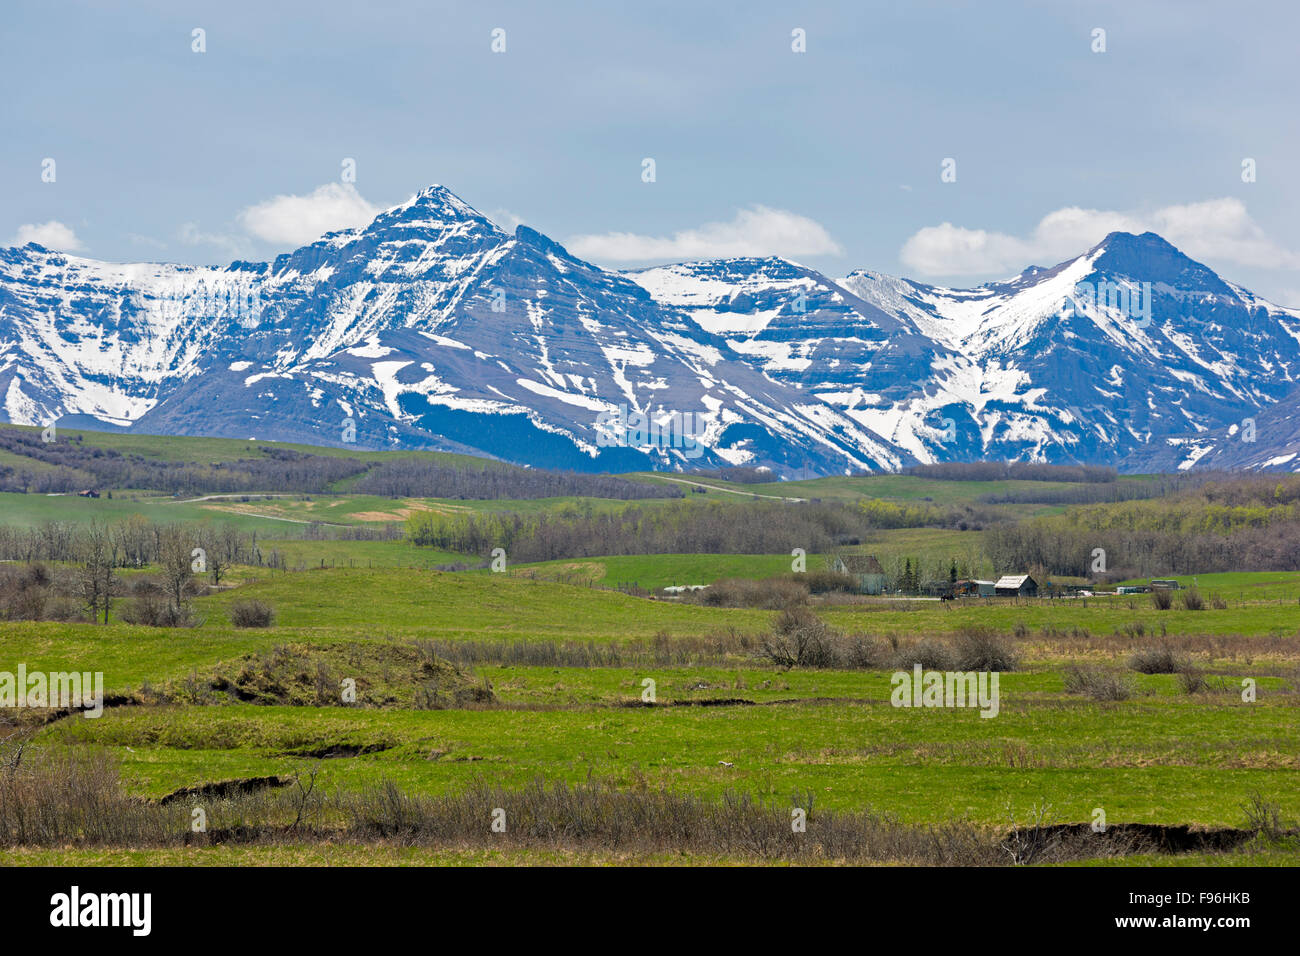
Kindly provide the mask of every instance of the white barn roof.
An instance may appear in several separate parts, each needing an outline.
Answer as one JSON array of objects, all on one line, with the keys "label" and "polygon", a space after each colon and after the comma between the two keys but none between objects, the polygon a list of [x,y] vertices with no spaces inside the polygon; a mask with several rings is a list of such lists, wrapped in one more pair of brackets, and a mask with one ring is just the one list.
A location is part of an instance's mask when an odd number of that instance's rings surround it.
[{"label": "white barn roof", "polygon": [[1019,589],[1030,576],[1028,575],[1003,575],[996,583],[995,588],[1002,588]]}]

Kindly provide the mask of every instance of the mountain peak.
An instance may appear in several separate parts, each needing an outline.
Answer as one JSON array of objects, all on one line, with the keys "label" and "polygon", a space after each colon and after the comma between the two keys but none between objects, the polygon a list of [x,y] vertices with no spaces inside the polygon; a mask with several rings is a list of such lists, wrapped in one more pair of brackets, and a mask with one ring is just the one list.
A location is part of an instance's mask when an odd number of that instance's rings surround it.
[{"label": "mountain peak", "polygon": [[1178,249],[1158,234],[1150,231],[1139,234],[1123,231],[1113,231],[1094,247],[1093,251],[1102,250],[1114,252],[1125,251],[1140,251],[1146,253],[1171,253],[1182,255]]},{"label": "mountain peak", "polygon": [[395,234],[403,238],[421,238],[438,241],[451,236],[467,237],[476,236],[479,241],[500,242],[507,236],[497,225],[444,186],[434,184],[420,190],[409,199],[378,214],[370,225],[358,232],[362,234],[381,235]]},{"label": "mountain peak", "polygon": [[1139,234],[1117,231],[1109,234],[1087,254],[1093,258],[1093,269],[1100,274],[1137,278],[1198,291],[1231,294],[1231,290],[1212,269],[1192,259],[1162,237],[1150,231]]},{"label": "mountain peak", "polygon": [[449,216],[453,218],[486,218],[450,190],[439,184],[433,184],[418,191],[408,200],[386,211],[385,215],[393,215],[397,218],[406,219],[426,217],[433,212],[441,218]]}]

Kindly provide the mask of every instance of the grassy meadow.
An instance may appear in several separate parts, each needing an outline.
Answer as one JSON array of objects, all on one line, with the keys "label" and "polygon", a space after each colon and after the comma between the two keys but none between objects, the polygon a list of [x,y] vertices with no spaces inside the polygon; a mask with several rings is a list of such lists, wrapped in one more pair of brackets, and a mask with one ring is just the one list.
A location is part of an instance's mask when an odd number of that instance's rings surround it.
[{"label": "grassy meadow", "polygon": [[[1139,865],[1300,863],[1293,821],[1300,819],[1300,571],[1244,571],[1175,576],[1215,602],[1160,610],[1147,595],[945,601],[813,593],[802,608],[845,654],[830,663],[790,666],[772,653],[786,610],[715,605],[663,595],[662,588],[738,579],[765,582],[792,575],[789,553],[594,555],[485,568],[488,556],[414,547],[409,541],[305,537],[302,523],[352,528],[401,524],[411,511],[532,513],[577,508],[620,510],[628,501],[559,498],[510,501],[386,498],[339,490],[326,494],[171,497],[148,491],[115,491],[112,498],[0,494],[0,526],[35,529],[49,520],[81,525],[130,517],[256,531],[261,549],[283,559],[276,568],[237,563],[218,586],[196,588],[187,627],[155,627],[125,619],[129,597],[116,598],[108,625],[79,620],[0,619],[0,672],[102,671],[108,703],[101,717],[29,708],[0,709],[1,759],[21,745],[28,766],[46,759],[81,781],[80,761],[106,760],[126,814],[158,813],[171,829],[151,843],[74,832],[46,842],[8,840],[0,810],[0,861],[8,865],[266,865],[311,864],[444,865],[935,862],[906,842],[929,828],[965,828],[986,850],[1016,827],[1052,828],[1094,822],[1099,807],[1110,823],[1240,834],[1232,849],[1153,852],[1146,846],[1075,846],[1023,862]],[[540,815],[538,787],[571,787],[572,800],[629,801],[700,800],[696,812],[754,817],[808,810],[810,824],[885,828],[897,841],[865,858],[848,851],[757,850],[742,841],[693,837],[688,849],[666,838],[564,838],[539,823],[501,847],[470,837],[358,838],[359,812],[338,794],[394,794],[434,815],[484,792]],[[731,491],[805,498],[970,503],[1047,482],[967,482],[884,476],[750,485],[700,478],[714,489],[684,500],[713,499]],[[955,662],[974,645],[996,656],[999,681],[995,717],[975,707],[895,707],[896,674],[912,674],[914,661]],[[980,530],[915,527],[875,530],[848,549],[877,555],[882,563],[955,560],[992,575]],[[203,459],[238,454],[243,442],[97,435],[94,440],[133,454]],[[254,819],[261,838],[177,842],[185,824],[165,815],[203,808],[226,834]],[[315,829],[301,840],[282,829],[307,789]],[[236,627],[237,610],[254,601],[274,611],[269,627]],[[1154,651],[1168,655],[1167,667],[1136,666]],[[1259,825],[1261,804],[1283,822],[1273,829]],[[808,571],[824,568],[826,553],[811,553]],[[162,573],[150,564],[122,579]]]}]

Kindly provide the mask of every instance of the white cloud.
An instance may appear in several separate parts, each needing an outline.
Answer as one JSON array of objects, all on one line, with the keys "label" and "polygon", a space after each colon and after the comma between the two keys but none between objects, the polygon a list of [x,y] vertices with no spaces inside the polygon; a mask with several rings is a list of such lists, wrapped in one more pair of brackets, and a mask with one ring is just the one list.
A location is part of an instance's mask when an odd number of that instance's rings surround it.
[{"label": "white cloud", "polygon": [[504,231],[514,233],[518,226],[527,224],[525,219],[509,210],[505,209],[497,209],[489,212],[488,217]]},{"label": "white cloud", "polygon": [[24,245],[28,243],[35,243],[51,250],[69,252],[80,250],[84,247],[72,228],[58,221],[52,220],[42,224],[26,224],[20,225],[13,241],[12,245]]},{"label": "white cloud", "polygon": [[250,244],[246,238],[237,235],[203,232],[195,222],[185,222],[179,229],[177,235],[179,241],[188,246],[209,246],[221,250],[223,254],[232,259],[244,259],[251,255]]},{"label": "white cloud", "polygon": [[126,236],[132,243],[145,246],[156,249],[165,249],[167,245],[166,243],[153,237],[133,232],[128,232]]},{"label": "white cloud", "polygon": [[795,257],[813,255],[840,254],[842,250],[823,227],[812,219],[786,211],[755,205],[752,209],[739,210],[731,221],[707,223],[697,228],[676,232],[670,237],[657,237],[628,233],[611,233],[576,236],[566,242],[566,247],[577,256],[597,261],[639,261],[700,259],[774,255]]},{"label": "white cloud", "polygon": [[239,223],[251,235],[271,243],[299,246],[312,242],[327,232],[365,226],[382,210],[364,199],[352,184],[327,183],[305,196],[281,195],[248,207],[239,214]]},{"label": "white cloud", "polygon": [[1234,198],[1225,198],[1165,207],[1150,212],[1134,213],[1066,207],[1045,215],[1028,237],[955,226],[949,222],[919,230],[906,241],[899,255],[903,263],[918,273],[933,275],[967,275],[1017,272],[1030,264],[1050,265],[1085,251],[1113,231],[1155,232],[1191,257],[1268,268],[1300,269],[1300,256],[1274,243],[1251,218],[1243,202]]}]

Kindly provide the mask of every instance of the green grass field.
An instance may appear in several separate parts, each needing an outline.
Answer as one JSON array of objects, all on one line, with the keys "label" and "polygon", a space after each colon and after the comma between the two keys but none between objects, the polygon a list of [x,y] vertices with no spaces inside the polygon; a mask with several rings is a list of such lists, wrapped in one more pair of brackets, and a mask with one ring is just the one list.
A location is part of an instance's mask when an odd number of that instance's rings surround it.
[{"label": "green grass field", "polygon": [[[106,690],[126,700],[93,720],[74,714],[42,724],[36,711],[0,711],[36,753],[110,753],[128,793],[146,801],[199,785],[315,773],[330,792],[364,791],[390,781],[411,795],[455,794],[482,783],[521,789],[539,780],[646,793],[663,789],[721,802],[741,793],[778,806],[809,799],[824,810],[879,812],[911,826],[965,822],[993,831],[1030,821],[1083,824],[1101,806],[1110,822],[1243,828],[1247,803],[1258,796],[1288,821],[1300,819],[1300,572],[1243,572],[1179,577],[1225,607],[1158,610],[1147,595],[1079,599],[934,601],[834,596],[812,599],[811,610],[842,637],[878,648],[879,662],[865,669],[777,666],[761,651],[779,612],[640,597],[622,592],[790,574],[790,554],[674,554],[603,556],[509,565],[504,574],[477,567],[487,557],[416,548],[407,542],[308,539],[304,526],[399,526],[410,513],[527,513],[661,507],[667,500],[462,501],[382,498],[336,489],[336,494],[165,497],[136,490],[93,501],[70,496],[0,494],[0,523],[11,528],[143,516],[156,522],[230,523],[257,534],[264,557],[285,568],[234,567],[219,590],[193,599],[194,628],[155,628],[122,623],[0,621],[0,671],[102,671]],[[102,846],[20,847],[0,851],[3,864],[262,865],[339,862],[414,865],[746,863],[753,858],[558,848],[406,848],[381,842],[368,846],[296,844],[168,849]],[[1001,673],[996,718],[969,708],[891,707],[893,660],[923,641],[957,648],[969,633],[991,635],[1019,656],[1019,666]],[[684,499],[693,504],[757,495],[843,501],[870,500],[982,507],[980,497],[1071,486],[1045,482],[952,482],[888,475],[749,485],[685,476],[710,488]],[[873,532],[845,550],[875,554],[889,570],[909,560],[934,569],[955,560],[982,576],[993,576],[979,531],[911,528]],[[245,454],[248,442],[95,434],[101,446],[164,460],[217,461]],[[1129,865],[1300,864],[1295,842],[1236,854],[1145,855],[1093,861]],[[1209,682],[1190,694],[1176,673],[1138,674],[1129,665],[1135,652],[1165,647]],[[1125,686],[1118,700],[1092,699],[1066,683],[1074,666],[1102,669]],[[240,629],[231,624],[231,607],[251,598],[274,608],[273,627]],[[363,706],[338,706],[337,689],[348,678],[364,689]],[[372,458],[386,453],[302,447],[313,453]],[[1019,505],[996,507],[1019,518],[1052,509]],[[636,481],[663,482],[672,476],[635,474]],[[807,569],[824,568],[826,555],[813,554]],[[644,706],[649,681],[656,706]]]},{"label": "green grass field", "polygon": [[[1121,707],[1066,701],[1051,692],[1005,688],[1000,716],[986,721],[973,711],[911,711],[888,706],[888,676],[860,675],[854,702],[653,709],[579,707],[550,710],[392,711],[234,706],[170,709],[118,708],[99,720],[66,721],[45,733],[50,739],[107,745],[121,754],[125,777],[139,794],[156,797],[199,780],[291,773],[313,763],[291,752],[349,745],[385,748],[367,756],[322,761],[323,783],[356,788],[390,779],[415,792],[451,791],[479,780],[519,787],[538,777],[682,788],[715,798],[730,788],[777,798],[813,791],[820,806],[837,809],[872,808],[919,822],[941,822],[955,816],[994,826],[1046,804],[1061,822],[1085,821],[1099,804],[1113,821],[1238,826],[1244,822],[1241,806],[1256,790],[1273,798],[1290,817],[1300,811],[1294,701],[1249,705],[1227,701],[1189,702],[1165,692]],[[629,698],[637,693],[640,674],[621,674]],[[707,674],[682,674],[689,681],[707,680]]]},{"label": "green grass field", "polygon": [[[1171,675],[1134,675],[1136,697],[1116,703],[1095,703],[1065,693],[1061,668],[1048,651],[1002,679],[1000,713],[989,721],[972,710],[891,708],[889,671],[779,670],[743,654],[727,665],[588,668],[479,664],[472,676],[489,681],[500,703],[494,708],[438,711],[223,705],[110,708],[102,719],[66,718],[40,732],[35,743],[104,745],[118,755],[130,789],[153,797],[197,783],[294,772],[314,762],[292,752],[345,744],[382,748],[367,756],[323,761],[324,780],[347,788],[392,780],[416,792],[446,792],[480,779],[520,787],[535,778],[677,788],[714,798],[731,788],[775,798],[810,790],[826,808],[872,808],[925,824],[956,817],[990,825],[1046,805],[1062,823],[1084,820],[1100,804],[1114,821],[1237,826],[1251,793],[1265,794],[1290,815],[1300,814],[1300,715],[1295,686],[1300,607],[1290,604],[1274,656],[1291,664],[1290,677],[1207,653],[1205,662],[1226,674],[1259,673],[1259,701],[1245,704],[1232,693],[1182,695]],[[498,574],[336,569],[274,574],[198,602],[206,621],[197,629],[179,632],[122,625],[4,625],[6,667],[54,670],[73,666],[103,670],[110,689],[126,690],[209,674],[223,662],[290,642],[448,640],[649,641],[665,633],[670,641],[732,629],[761,634],[771,612],[701,608]],[[829,609],[827,620],[898,638],[983,621],[1002,628],[1016,618],[1063,628],[1082,622],[1096,630],[1136,614],[1097,602],[899,610]],[[256,596],[275,606],[279,624],[270,630],[235,630],[221,612],[237,595]],[[1219,614],[1224,631],[1265,635],[1280,630],[1279,608],[1265,601]],[[1144,620],[1163,614],[1172,633],[1213,633],[1216,613],[1142,610]],[[711,707],[634,708],[646,677],[655,680],[659,702],[719,699],[750,702]]]}]

